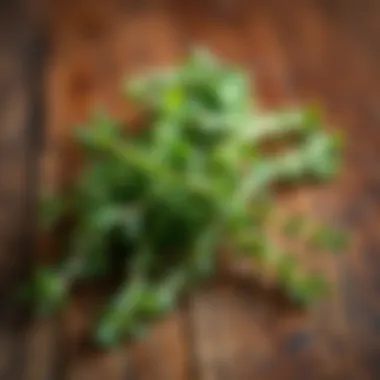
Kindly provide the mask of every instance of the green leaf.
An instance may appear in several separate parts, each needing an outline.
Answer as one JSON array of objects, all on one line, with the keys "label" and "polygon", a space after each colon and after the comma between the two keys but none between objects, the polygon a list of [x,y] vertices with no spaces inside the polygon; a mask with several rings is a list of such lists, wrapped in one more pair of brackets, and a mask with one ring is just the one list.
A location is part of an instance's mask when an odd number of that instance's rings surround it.
[{"label": "green leaf", "polygon": [[340,165],[340,159],[337,148],[337,144],[333,138],[324,133],[315,133],[309,137],[308,143],[304,151],[305,161],[309,163],[310,172],[317,178],[325,180],[333,177],[338,172]]},{"label": "green leaf", "polygon": [[328,289],[328,284],[326,280],[322,275],[316,274],[302,277],[294,280],[291,284],[289,288],[290,295],[292,299],[296,302],[304,305],[308,305],[312,302],[318,300],[321,296],[325,295]]},{"label": "green leaf", "polygon": [[284,233],[287,237],[294,238],[302,236],[304,231],[305,231],[306,223],[305,217],[304,217],[300,215],[296,215],[296,216],[291,217],[285,221],[283,228]]},{"label": "green leaf", "polygon": [[176,113],[184,107],[185,95],[183,89],[179,86],[171,88],[164,94],[164,98],[163,109],[164,109],[166,114],[171,114]]},{"label": "green leaf", "polygon": [[321,227],[316,229],[309,239],[309,243],[314,250],[324,251],[328,251],[334,253],[341,253],[347,250],[349,245],[349,237],[347,232],[336,229],[329,227]]},{"label": "green leaf", "polygon": [[277,274],[280,284],[282,284],[286,286],[293,283],[298,273],[299,269],[297,262],[294,258],[288,255],[284,255],[281,259],[278,264],[277,270]]},{"label": "green leaf", "polygon": [[206,230],[201,233],[195,242],[193,249],[193,257],[190,259],[194,269],[194,275],[202,277],[209,276],[214,272],[215,266],[216,251],[220,240],[221,232],[218,226],[211,226]]},{"label": "green leaf", "polygon": [[109,116],[102,110],[97,110],[92,114],[91,124],[91,128],[87,127],[78,128],[74,131],[77,139],[87,150],[89,152],[99,149],[100,151],[106,147],[113,142],[120,138],[120,130],[116,121]]},{"label": "green leaf", "polygon": [[126,282],[113,299],[111,304],[105,314],[101,319],[96,334],[96,341],[103,347],[111,347],[119,343],[122,338],[135,326],[135,319],[138,314],[142,298],[146,288],[146,284],[139,280],[132,282]]},{"label": "green leaf", "polygon": [[66,301],[67,293],[67,289],[61,275],[55,271],[45,268],[39,268],[35,275],[33,286],[33,293],[36,301],[37,313],[41,315],[47,315],[62,307]]}]

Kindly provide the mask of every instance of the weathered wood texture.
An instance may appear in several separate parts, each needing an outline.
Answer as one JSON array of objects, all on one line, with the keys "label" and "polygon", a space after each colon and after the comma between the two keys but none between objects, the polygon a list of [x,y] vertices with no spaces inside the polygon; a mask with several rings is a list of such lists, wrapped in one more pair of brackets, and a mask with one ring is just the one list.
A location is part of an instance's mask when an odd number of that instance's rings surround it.
[{"label": "weathered wood texture", "polygon": [[[352,249],[345,256],[324,263],[326,271],[337,283],[331,298],[308,315],[284,308],[265,292],[243,285],[235,277],[214,284],[195,295],[174,315],[157,325],[145,340],[109,354],[100,354],[88,348],[83,342],[95,296],[84,295],[75,301],[63,321],[57,322],[64,338],[53,340],[57,327],[40,322],[43,330],[35,332],[35,379],[58,379],[58,373],[66,380],[103,379],[180,380],[317,379],[352,380],[380,378],[380,323],[379,284],[380,241],[378,234],[380,186],[377,162],[380,157],[380,135],[377,127],[380,122],[380,2],[373,0],[352,1],[334,0],[192,0],[174,1],[67,0],[55,3],[52,16],[54,48],[48,82],[48,123],[44,183],[58,188],[75,173],[76,156],[69,139],[71,127],[84,120],[89,109],[96,104],[106,104],[115,115],[128,118],[129,114],[118,91],[123,74],[132,74],[144,67],[172,63],[193,43],[205,44],[226,60],[240,63],[255,75],[263,105],[271,106],[299,102],[320,102],[325,106],[329,123],[345,129],[348,137],[346,168],[341,180],[331,189],[315,192],[300,192],[289,201],[287,207],[301,208],[320,217],[348,227],[355,239]],[[62,361],[59,367],[52,365],[58,360]]]},{"label": "weathered wood texture", "polygon": [[45,45],[38,13],[34,11],[30,0],[5,0],[0,3],[0,179],[0,359],[0,379],[23,379],[26,373],[26,366],[22,364],[27,356],[27,347],[26,330],[28,319],[28,313],[19,303],[15,297],[16,290],[21,281],[26,280],[31,266],[34,234],[33,230],[35,198],[38,183],[37,174],[39,153],[42,141],[43,107],[43,61]]}]

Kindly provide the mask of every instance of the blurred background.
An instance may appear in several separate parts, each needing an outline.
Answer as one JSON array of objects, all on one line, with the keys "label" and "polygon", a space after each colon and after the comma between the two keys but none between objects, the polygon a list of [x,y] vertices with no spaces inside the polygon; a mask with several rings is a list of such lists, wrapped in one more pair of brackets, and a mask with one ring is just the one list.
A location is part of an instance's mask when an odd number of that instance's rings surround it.
[{"label": "blurred background", "polygon": [[[289,208],[306,210],[348,229],[355,240],[350,251],[325,263],[326,273],[334,279],[336,284],[328,300],[307,315],[282,304],[274,296],[245,283],[243,270],[235,268],[186,300],[174,315],[156,324],[150,334],[143,340],[106,354],[85,345],[83,337],[90,328],[88,319],[98,294],[95,289],[78,296],[62,319],[39,320],[20,335],[12,335],[6,309],[0,342],[0,379],[135,380],[234,380],[267,379],[290,380],[304,379],[359,380],[380,378],[380,271],[380,238],[377,230],[380,219],[380,174],[378,170],[380,153],[380,2],[375,0],[52,0],[48,3],[17,0],[14,6],[0,8],[2,22],[1,59],[0,140],[1,144],[0,185],[3,197],[0,203],[1,228],[16,240],[16,227],[10,222],[9,215],[22,215],[23,200],[30,198],[31,173],[35,173],[35,166],[30,166],[43,139],[44,149],[40,182],[52,189],[60,189],[72,178],[78,166],[78,157],[70,138],[72,129],[83,123],[94,105],[104,105],[116,116],[127,120],[133,116],[133,110],[126,107],[120,89],[123,78],[147,68],[177,63],[193,45],[203,45],[228,62],[238,63],[252,74],[263,107],[273,108],[286,105],[317,104],[323,106],[327,123],[333,128],[343,129],[346,134],[345,170],[337,183],[322,192],[299,191],[293,198],[284,200]],[[26,257],[14,255],[12,263],[7,262],[11,245],[3,243],[1,253],[3,279],[10,277],[17,266],[18,275],[26,268]],[[42,50],[32,37],[43,19],[46,29],[41,33],[50,47]],[[11,192],[19,213],[10,208],[11,201],[4,196]],[[49,242],[45,238],[40,253],[48,251]]]}]

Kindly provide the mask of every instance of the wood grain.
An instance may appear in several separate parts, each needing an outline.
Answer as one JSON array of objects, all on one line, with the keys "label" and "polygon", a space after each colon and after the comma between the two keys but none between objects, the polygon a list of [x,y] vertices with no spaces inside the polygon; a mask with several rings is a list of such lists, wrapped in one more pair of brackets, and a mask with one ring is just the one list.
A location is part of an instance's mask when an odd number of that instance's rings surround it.
[{"label": "wood grain", "polygon": [[378,232],[380,190],[377,164],[379,160],[380,84],[380,6],[377,0],[350,1],[282,0],[182,0],[111,1],[57,0],[51,15],[54,45],[47,89],[49,95],[47,112],[48,124],[44,182],[53,188],[58,188],[72,179],[78,167],[78,157],[69,137],[71,128],[85,120],[92,106],[104,103],[117,117],[128,119],[131,114],[118,90],[123,74],[132,75],[154,65],[174,64],[192,44],[205,44],[225,60],[238,63],[250,71],[257,84],[261,103],[266,107],[315,102],[323,105],[329,127],[344,129],[347,135],[344,172],[338,182],[329,188],[298,193],[282,205],[290,209],[299,208],[324,221],[347,227],[355,240],[351,248],[344,256],[323,261],[322,265],[335,284],[331,297],[306,314],[283,305],[274,296],[258,290],[254,284],[243,287],[237,273],[193,295],[177,314],[157,324],[144,340],[109,354],[100,354],[84,346],[83,341],[98,301],[96,295],[76,302],[65,320],[66,337],[61,344],[69,353],[65,373],[66,379],[131,379],[188,380],[309,379],[354,380],[380,378],[380,369],[377,358],[380,342],[379,273],[377,269],[380,255]]},{"label": "wood grain", "polygon": [[26,328],[28,321],[28,310],[20,305],[15,296],[22,282],[28,279],[33,260],[34,232],[34,215],[38,182],[38,162],[42,146],[43,126],[43,103],[45,42],[41,35],[42,31],[38,26],[38,11],[34,12],[29,8],[31,3],[27,1],[3,1],[0,5],[0,114],[1,121],[0,132],[0,348],[0,378],[13,380],[24,379],[26,372],[25,362],[27,354],[27,344]]}]

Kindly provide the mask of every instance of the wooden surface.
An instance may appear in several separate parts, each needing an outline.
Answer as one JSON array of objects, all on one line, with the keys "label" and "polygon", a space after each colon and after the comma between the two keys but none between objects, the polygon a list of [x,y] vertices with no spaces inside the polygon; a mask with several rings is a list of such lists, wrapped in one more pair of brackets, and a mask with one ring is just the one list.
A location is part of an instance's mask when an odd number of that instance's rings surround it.
[{"label": "wooden surface", "polygon": [[108,354],[96,352],[85,344],[91,311],[102,295],[86,293],[74,301],[63,321],[39,321],[30,333],[31,370],[28,378],[35,380],[52,379],[79,380],[233,380],[266,379],[291,380],[304,379],[359,380],[380,378],[380,302],[380,241],[378,230],[380,199],[380,179],[378,164],[380,157],[380,2],[376,0],[218,0],[144,0],[67,0],[55,3],[51,11],[53,50],[48,72],[47,147],[43,182],[54,188],[60,187],[75,174],[77,156],[69,141],[70,129],[85,120],[88,111],[93,105],[104,104],[117,116],[128,118],[131,112],[125,108],[119,89],[122,75],[135,73],[145,67],[173,63],[194,43],[206,45],[225,60],[240,63],[255,76],[263,105],[273,107],[290,103],[315,102],[323,104],[329,124],[347,132],[346,169],[338,183],[326,190],[315,192],[299,192],[287,202],[287,207],[303,209],[319,217],[349,228],[354,239],[353,247],[345,256],[323,262],[326,274],[337,282],[330,298],[306,315],[279,304],[274,296],[246,283],[235,274],[214,283],[190,297],[175,314],[157,324],[146,339]]},{"label": "wooden surface", "polygon": [[33,240],[35,235],[33,229],[36,198],[38,158],[41,151],[43,118],[43,64],[45,43],[42,38],[42,31],[38,13],[34,11],[29,0],[5,0],[0,3],[0,172],[0,379],[23,379],[27,368],[22,364],[27,354],[26,340],[25,338],[28,313],[13,297],[16,287],[22,281],[26,281],[31,268]]}]

